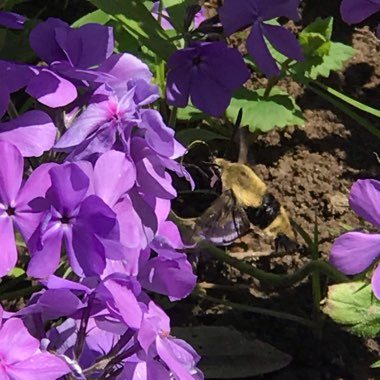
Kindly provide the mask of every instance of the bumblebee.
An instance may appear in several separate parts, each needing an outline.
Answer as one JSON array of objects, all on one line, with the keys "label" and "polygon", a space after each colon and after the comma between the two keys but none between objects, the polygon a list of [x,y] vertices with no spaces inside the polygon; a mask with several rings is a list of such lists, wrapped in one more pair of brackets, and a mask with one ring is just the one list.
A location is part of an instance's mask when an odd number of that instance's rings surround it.
[{"label": "bumblebee", "polygon": [[219,167],[222,186],[222,193],[206,210],[199,218],[195,228],[198,236],[217,245],[228,245],[238,238],[249,232],[251,223],[263,230],[264,233],[274,238],[276,251],[291,252],[295,247],[295,235],[288,216],[285,210],[274,196],[268,190],[266,185],[248,165],[231,162],[221,158],[215,158],[215,164]]}]

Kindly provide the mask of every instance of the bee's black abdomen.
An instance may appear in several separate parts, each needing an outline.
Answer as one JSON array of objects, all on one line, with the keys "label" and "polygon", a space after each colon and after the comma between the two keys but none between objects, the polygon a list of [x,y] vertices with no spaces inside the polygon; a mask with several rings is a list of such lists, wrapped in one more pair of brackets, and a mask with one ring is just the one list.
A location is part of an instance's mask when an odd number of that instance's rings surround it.
[{"label": "bee's black abdomen", "polygon": [[251,223],[263,229],[264,229],[270,225],[278,215],[280,212],[281,205],[270,192],[269,192],[264,195],[261,207],[256,208],[252,207],[246,207],[245,210],[249,219]]}]

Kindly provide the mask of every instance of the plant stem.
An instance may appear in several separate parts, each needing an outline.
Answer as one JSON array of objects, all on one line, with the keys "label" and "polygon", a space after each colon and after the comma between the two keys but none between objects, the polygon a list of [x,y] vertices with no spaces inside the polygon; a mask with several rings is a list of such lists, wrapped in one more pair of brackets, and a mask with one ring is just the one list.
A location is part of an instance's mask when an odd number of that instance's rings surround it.
[{"label": "plant stem", "polygon": [[224,305],[229,308],[243,311],[247,311],[252,313],[270,316],[275,318],[292,321],[306,326],[310,328],[314,328],[314,323],[308,319],[304,318],[284,312],[275,311],[259,307],[251,306],[235,303],[206,295],[203,291],[202,291],[196,289],[192,294],[193,297],[198,297],[211,302]]},{"label": "plant stem", "polygon": [[299,282],[316,270],[338,282],[348,282],[350,279],[340,272],[328,263],[322,260],[312,260],[300,269],[291,274],[276,274],[263,271],[243,261],[230,256],[220,249],[204,241],[199,244],[199,250],[204,250],[211,256],[232,266],[241,272],[249,275],[265,283],[276,286],[290,286]]},{"label": "plant stem", "polygon": [[175,129],[177,118],[177,112],[178,108],[175,106],[174,105],[172,109],[171,110],[168,125],[174,129]]}]

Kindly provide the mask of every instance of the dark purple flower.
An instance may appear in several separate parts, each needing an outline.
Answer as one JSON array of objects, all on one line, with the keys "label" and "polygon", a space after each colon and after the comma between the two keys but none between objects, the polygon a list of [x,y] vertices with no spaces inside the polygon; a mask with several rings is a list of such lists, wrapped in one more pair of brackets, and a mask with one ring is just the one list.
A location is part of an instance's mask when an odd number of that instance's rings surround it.
[{"label": "dark purple flower", "polygon": [[[350,24],[354,24],[359,23],[374,14],[380,11],[380,0],[343,0],[341,3],[341,7],[340,9],[342,18],[346,23]],[[377,34],[380,38],[380,23],[377,29]]]},{"label": "dark purple flower", "polygon": [[13,12],[4,11],[0,11],[0,26],[3,26],[12,29],[22,29],[27,18],[23,16]]},{"label": "dark purple flower", "polygon": [[[380,234],[367,233],[363,232],[353,231],[345,233],[336,239],[332,247],[330,257],[330,262],[344,273],[352,275],[359,273],[365,270],[380,257]],[[366,180],[358,180],[352,187],[349,200],[351,208],[361,217],[368,221],[378,228],[380,228],[380,181],[370,179]],[[372,288],[376,297],[380,300],[380,265],[375,270],[372,276]]]},{"label": "dark purple flower", "polygon": [[119,239],[119,227],[116,219],[116,215],[101,198],[91,193],[90,181],[84,170],[88,171],[83,163],[83,171],[79,165],[73,164],[66,164],[52,168],[49,172],[51,179],[51,185],[46,194],[44,201],[40,206],[40,211],[45,211],[44,218],[28,243],[32,257],[28,267],[28,274],[37,277],[44,277],[53,273],[58,266],[60,258],[62,240],[64,240],[67,255],[71,266],[77,275],[100,275],[105,268],[105,257],[120,258],[118,249]]},{"label": "dark purple flower", "polygon": [[289,31],[280,26],[265,23],[263,22],[277,17],[284,16],[294,20],[298,20],[299,16],[297,8],[299,4],[300,0],[225,0],[223,5],[219,10],[219,16],[225,32],[228,35],[252,25],[252,29],[246,41],[247,50],[254,59],[256,63],[262,72],[269,77],[279,75],[280,70],[276,62],[272,56],[267,46],[265,39],[267,39],[277,51],[290,58],[298,61],[303,60],[303,56],[301,48],[295,36]]},{"label": "dark purple flower", "polygon": [[168,70],[166,94],[168,103],[175,106],[182,107],[186,107],[190,98],[192,103],[201,110],[213,116],[219,116],[225,111],[229,104],[233,93],[249,79],[250,73],[245,64],[241,55],[236,49],[228,47],[226,43],[220,41],[216,42],[197,42],[193,43],[187,48],[176,51],[170,58],[168,62]]},{"label": "dark purple flower", "polygon": [[0,305],[0,378],[5,380],[10,379],[27,380],[40,380],[38,379],[55,380],[71,371],[63,360],[48,352],[44,352],[40,350],[40,342],[35,338],[31,336],[20,318],[11,318],[1,324],[2,309]]},{"label": "dark purple flower", "polygon": [[2,163],[0,166],[0,217],[1,247],[0,276],[4,275],[14,268],[17,260],[17,251],[15,239],[14,226],[20,233],[26,243],[40,222],[42,213],[33,212],[30,202],[34,199],[45,195],[46,191],[50,185],[50,179],[48,172],[54,164],[48,164],[42,165],[33,172],[26,183],[22,186],[23,170],[23,157],[17,148],[13,145],[0,140],[0,159]]}]

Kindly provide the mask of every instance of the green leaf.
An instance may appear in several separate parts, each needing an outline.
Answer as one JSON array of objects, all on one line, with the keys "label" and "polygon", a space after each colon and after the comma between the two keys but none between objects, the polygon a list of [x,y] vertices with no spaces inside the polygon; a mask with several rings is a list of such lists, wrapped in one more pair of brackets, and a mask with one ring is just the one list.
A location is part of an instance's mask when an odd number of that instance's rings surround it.
[{"label": "green leaf", "polygon": [[328,315],[336,322],[344,325],[353,334],[363,337],[376,337],[380,331],[380,301],[375,298],[371,289],[371,285],[360,281],[347,283],[329,286],[327,299],[322,309],[324,313]]},{"label": "green leaf", "polygon": [[314,80],[321,76],[326,78],[330,75],[331,71],[341,70],[344,62],[352,57],[355,53],[355,49],[349,46],[339,43],[331,42],[331,44],[328,53],[322,56],[317,55],[309,57],[306,56],[304,62],[298,62],[291,67],[291,71],[295,74],[296,78],[300,75]]},{"label": "green leaf", "polygon": [[227,110],[227,116],[233,123],[236,119],[240,108],[243,108],[243,115],[241,125],[244,126],[248,125],[250,132],[258,131],[267,132],[276,127],[283,128],[288,125],[304,125],[304,119],[301,110],[296,104],[294,100],[285,92],[274,86],[269,97],[264,97],[264,89],[260,89],[256,91],[250,91],[244,88],[239,90],[232,99],[230,105]]},{"label": "green leaf", "polygon": [[207,118],[207,115],[191,104],[190,104],[186,106],[187,107],[177,109],[177,118],[178,120],[187,121],[194,121],[203,120]]},{"label": "green leaf", "polygon": [[331,40],[333,28],[333,17],[329,17],[325,19],[318,17],[310,24],[304,28],[300,34],[300,35],[309,34],[318,34],[322,36],[325,41],[327,41]]},{"label": "green leaf", "polygon": [[74,27],[79,27],[86,24],[91,23],[97,23],[103,25],[110,21],[111,18],[109,14],[106,13],[99,9],[86,15],[75,21],[71,26]]},{"label": "green leaf", "polygon": [[380,368],[380,360],[377,361],[372,364],[371,364],[370,368]]},{"label": "green leaf", "polygon": [[21,275],[25,274],[25,272],[22,268],[18,267],[16,267],[8,274],[11,278],[12,277],[16,278],[21,276]]},{"label": "green leaf", "polygon": [[88,0],[98,8],[107,13],[120,22],[127,31],[137,40],[143,45],[147,47],[165,61],[167,61],[170,56],[176,49],[175,45],[171,42],[167,33],[162,29],[160,25],[145,6],[141,0]]},{"label": "green leaf", "polygon": [[197,4],[197,1],[193,0],[162,0],[163,4],[167,11],[170,17],[170,22],[179,33],[183,33],[184,22],[186,14],[187,7],[191,5]]}]

